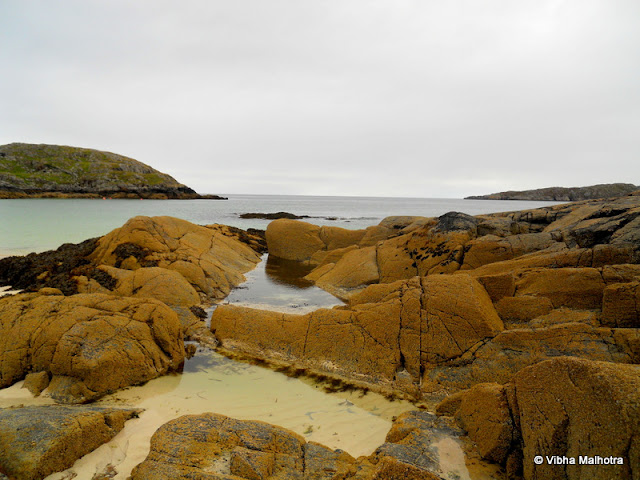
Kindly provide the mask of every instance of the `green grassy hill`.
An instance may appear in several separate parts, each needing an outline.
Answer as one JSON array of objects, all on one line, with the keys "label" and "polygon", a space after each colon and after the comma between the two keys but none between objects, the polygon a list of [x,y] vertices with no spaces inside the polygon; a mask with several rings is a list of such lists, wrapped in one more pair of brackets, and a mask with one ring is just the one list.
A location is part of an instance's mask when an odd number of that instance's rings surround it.
[{"label": "green grassy hill", "polygon": [[136,160],[112,153],[83,148],[54,145],[14,143],[0,146],[0,198],[41,197],[92,197],[102,196],[138,198],[201,198],[194,190],[178,182],[172,177]]}]

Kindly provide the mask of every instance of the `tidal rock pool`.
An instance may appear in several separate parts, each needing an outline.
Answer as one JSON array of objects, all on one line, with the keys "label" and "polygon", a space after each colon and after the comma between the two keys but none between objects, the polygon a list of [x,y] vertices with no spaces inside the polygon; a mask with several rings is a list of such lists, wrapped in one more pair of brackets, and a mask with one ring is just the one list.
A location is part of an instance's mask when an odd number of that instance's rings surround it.
[{"label": "tidal rock pool", "polygon": [[344,304],[341,300],[316,286],[303,277],[311,271],[311,267],[300,266],[298,262],[283,260],[265,254],[255,269],[245,274],[247,280],[232,291],[221,303],[225,303],[261,309],[303,314],[321,308],[328,308]]},{"label": "tidal rock pool", "polygon": [[[378,394],[361,390],[335,391],[331,384],[305,377],[294,378],[268,368],[230,359],[208,349],[198,348],[194,356],[185,361],[182,373],[160,377],[140,386],[132,387],[104,397],[94,404],[101,406],[139,408],[144,410],[138,417],[126,422],[124,429],[109,442],[81,458],[70,469],[47,476],[47,480],[111,478],[125,480],[134,467],[144,460],[149,451],[151,435],[163,424],[182,415],[212,412],[243,420],[258,420],[287,428],[305,437],[306,441],[314,441],[335,449],[341,449],[356,457],[373,453],[383,443],[394,418],[417,407],[407,401],[390,399]],[[305,269],[265,256],[256,269],[246,275],[247,281],[235,289],[223,302],[285,312],[304,313],[318,308],[344,304],[340,300],[304,280]],[[496,468],[466,457],[461,437],[433,432],[438,436],[432,445],[437,451],[443,478],[479,480],[501,477]],[[45,390],[40,397],[35,397],[19,383],[0,391],[0,408],[22,405],[46,405],[54,403]]]},{"label": "tidal rock pool", "polygon": [[[290,429],[310,440],[347,451],[353,456],[368,455],[383,442],[390,427],[392,418],[416,407],[405,401],[390,401],[379,395],[355,391],[329,394],[325,392],[321,384],[314,385],[265,368],[232,360],[211,351],[199,350],[195,356],[186,361],[183,373],[159,378],[137,387],[132,387],[103,398],[94,404],[102,406],[130,406],[146,410],[138,418],[128,421],[122,431],[112,440],[77,461],[71,469],[48,476],[48,480],[56,480],[72,478],[89,479],[96,473],[117,472],[112,478],[125,479],[133,468],[148,455],[150,436],[163,424],[182,415],[213,412],[240,419],[263,421]],[[40,397],[35,398],[19,383],[0,391],[0,407],[55,404],[45,393]]]}]

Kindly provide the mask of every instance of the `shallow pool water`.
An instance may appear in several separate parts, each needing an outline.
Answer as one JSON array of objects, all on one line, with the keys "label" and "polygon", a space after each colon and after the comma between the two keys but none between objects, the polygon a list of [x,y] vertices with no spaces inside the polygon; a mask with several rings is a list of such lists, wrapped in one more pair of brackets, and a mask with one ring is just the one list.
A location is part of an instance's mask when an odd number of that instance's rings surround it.
[{"label": "shallow pool water", "polygon": [[[214,352],[201,349],[192,359],[186,361],[184,372],[155,379],[141,386],[129,388],[103,398],[96,405],[144,408],[144,412],[137,418],[127,422],[124,429],[111,441],[82,458],[69,470],[48,476],[48,480],[60,480],[76,473],[78,479],[90,479],[94,473],[104,471],[110,464],[118,473],[114,479],[125,479],[133,467],[142,461],[148,455],[150,436],[163,424],[182,415],[212,412],[240,419],[260,420],[290,429],[310,440],[347,451],[353,456],[368,455],[383,442],[393,417],[416,407],[405,401],[390,401],[375,393],[350,392],[327,394],[320,385],[313,385],[268,369],[228,359]],[[19,383],[0,391],[0,407],[54,403],[45,393],[36,399]]]},{"label": "shallow pool water", "polygon": [[265,254],[255,269],[245,274],[246,281],[234,289],[221,303],[237,305],[263,309],[302,314],[320,308],[330,308],[334,306],[344,304],[341,300],[316,286],[304,278],[311,270],[311,268],[302,266],[297,262],[283,260]]}]

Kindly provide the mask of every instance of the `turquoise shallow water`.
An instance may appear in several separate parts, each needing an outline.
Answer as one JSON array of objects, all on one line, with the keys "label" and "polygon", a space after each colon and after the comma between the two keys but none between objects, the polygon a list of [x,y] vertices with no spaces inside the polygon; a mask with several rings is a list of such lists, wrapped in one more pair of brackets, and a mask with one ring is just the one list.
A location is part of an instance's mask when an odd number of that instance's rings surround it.
[{"label": "turquoise shallow water", "polygon": [[328,197],[261,195],[228,195],[229,199],[224,201],[204,200],[104,200],[82,199],[34,199],[0,200],[0,256],[38,252],[55,248],[63,243],[72,242],[76,243],[91,237],[100,236],[122,225],[130,218],[137,215],[157,216],[167,215],[185,219],[198,224],[220,223],[243,228],[265,228],[270,221],[255,219],[247,220],[239,218],[239,214],[250,212],[274,212],[283,211],[315,217],[305,221],[322,225],[334,225],[352,229],[362,228],[379,223],[385,216],[398,215],[438,216],[450,211],[459,211],[474,215],[478,214],[534,208],[553,204],[553,202],[495,201],[451,199],[361,197]]}]

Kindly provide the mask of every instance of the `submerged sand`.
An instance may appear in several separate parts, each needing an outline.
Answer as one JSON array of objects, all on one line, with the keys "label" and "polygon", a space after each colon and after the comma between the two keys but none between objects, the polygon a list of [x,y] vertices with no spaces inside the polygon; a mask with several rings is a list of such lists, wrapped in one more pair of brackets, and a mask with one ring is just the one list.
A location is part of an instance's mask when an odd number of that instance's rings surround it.
[{"label": "submerged sand", "polygon": [[[69,469],[48,476],[46,480],[61,480],[65,479],[90,480],[97,473],[110,473],[114,479],[126,479],[134,467],[144,460],[149,451],[151,435],[163,424],[182,415],[212,412],[247,420],[259,420],[290,429],[304,436],[307,441],[315,441],[336,449],[341,449],[356,457],[370,454],[384,442],[393,418],[416,407],[407,401],[399,400],[391,401],[377,393],[357,391],[327,393],[321,384],[312,384],[309,379],[300,380],[269,369],[228,359],[215,352],[201,350],[187,362],[183,374],[169,375],[152,380],[142,386],[132,387],[103,398],[95,405],[142,408],[146,410],[138,418],[128,421],[123,429],[114,439],[81,458]],[[467,466],[461,441],[453,437],[443,437],[435,445],[438,449],[442,465],[448,473],[446,478],[464,480],[481,480],[495,478],[496,470],[491,468]],[[0,391],[0,407],[55,404],[45,393],[35,398],[19,383]]]},{"label": "submerged sand", "polygon": [[[260,420],[290,429],[310,440],[347,451],[353,456],[368,455],[383,442],[390,427],[392,418],[415,407],[407,401],[389,401],[378,394],[357,392],[328,394],[318,385],[314,386],[268,369],[228,359],[214,352],[201,351],[185,365],[185,372],[152,380],[142,386],[132,387],[101,399],[96,405],[126,406],[146,409],[139,418],[128,421],[123,429],[113,440],[80,459],[67,471],[49,475],[48,480],[58,480],[67,478],[90,479],[97,472],[108,471],[109,465],[119,473],[112,478],[125,480],[133,467],[144,460],[149,450],[150,437],[160,426],[170,420],[186,414],[213,412],[240,419]],[[54,404],[45,391],[41,397],[35,398],[19,383],[0,391],[0,407],[20,405]]]}]

